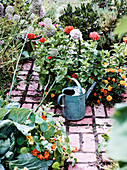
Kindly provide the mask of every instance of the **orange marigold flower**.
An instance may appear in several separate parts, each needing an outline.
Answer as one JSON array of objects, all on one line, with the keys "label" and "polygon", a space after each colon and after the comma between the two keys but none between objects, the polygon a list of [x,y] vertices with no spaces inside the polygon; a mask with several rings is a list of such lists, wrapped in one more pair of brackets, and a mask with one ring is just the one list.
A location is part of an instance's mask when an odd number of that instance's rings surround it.
[{"label": "orange marigold flower", "polygon": [[33,136],[29,135],[31,136],[26,136],[27,141],[28,140]]},{"label": "orange marigold flower", "polygon": [[112,89],[113,88],[109,85],[107,88],[108,91],[111,91]]},{"label": "orange marigold flower", "polygon": [[50,155],[47,151],[44,151],[44,154],[45,160],[48,160]]},{"label": "orange marigold flower", "polygon": [[115,82],[115,78],[112,78],[112,81]]},{"label": "orange marigold flower", "polygon": [[99,99],[103,98],[101,97],[103,96],[99,96]]},{"label": "orange marigold flower", "polygon": [[123,37],[123,41],[127,43],[127,37]]},{"label": "orange marigold flower", "polygon": [[110,68],[110,72],[112,72],[112,73],[116,71],[114,70],[116,69]]},{"label": "orange marigold flower", "polygon": [[51,94],[51,98],[54,98],[55,96],[55,94]]},{"label": "orange marigold flower", "polygon": [[108,80],[104,80],[104,83],[107,84],[109,83]]},{"label": "orange marigold flower", "polygon": [[127,83],[126,86],[127,88]]},{"label": "orange marigold flower", "polygon": [[122,73],[124,71],[122,69],[118,69],[118,72]]},{"label": "orange marigold flower", "polygon": [[109,69],[104,70],[108,73],[109,71],[110,73],[110,69]]},{"label": "orange marigold flower", "polygon": [[112,100],[112,96],[109,95],[106,97],[107,101],[111,101]]},{"label": "orange marigold flower", "polygon": [[40,154],[36,157],[40,159],[40,160],[45,159],[44,155],[43,157],[42,154]]},{"label": "orange marigold flower", "polygon": [[73,146],[72,147],[72,152],[73,152],[77,151],[77,147]]},{"label": "orange marigold flower", "polygon": [[104,65],[105,65],[109,64],[105,62]]},{"label": "orange marigold flower", "polygon": [[100,91],[103,92],[104,92],[104,89],[102,87]]},{"label": "orange marigold flower", "polygon": [[52,148],[54,151],[56,147],[56,143],[53,143]]},{"label": "orange marigold flower", "polygon": [[121,78],[124,79],[127,77],[125,75],[121,75]]},{"label": "orange marigold flower", "polygon": [[107,96],[107,90],[104,90],[104,96]]},{"label": "orange marigold flower", "polygon": [[46,120],[45,117],[45,115],[43,115],[40,117],[44,120]]},{"label": "orange marigold flower", "polygon": [[110,76],[109,78],[108,76],[108,80],[111,80]]},{"label": "orange marigold flower", "polygon": [[36,155],[40,152],[35,149],[34,148],[31,152],[31,154],[34,156],[38,156]]},{"label": "orange marigold flower", "polygon": [[65,33],[70,34],[70,32],[75,28],[72,26],[66,26],[64,30]]},{"label": "orange marigold flower", "polygon": [[120,84],[117,85],[120,86]]},{"label": "orange marigold flower", "polygon": [[49,94],[47,93],[49,92],[45,92],[45,95]]},{"label": "orange marigold flower", "polygon": [[97,100],[97,103],[100,104],[100,100]]},{"label": "orange marigold flower", "polygon": [[120,83],[120,85],[125,86],[126,82],[126,81],[121,80]]},{"label": "orange marigold flower", "polygon": [[92,94],[95,96],[97,96],[97,93]]}]

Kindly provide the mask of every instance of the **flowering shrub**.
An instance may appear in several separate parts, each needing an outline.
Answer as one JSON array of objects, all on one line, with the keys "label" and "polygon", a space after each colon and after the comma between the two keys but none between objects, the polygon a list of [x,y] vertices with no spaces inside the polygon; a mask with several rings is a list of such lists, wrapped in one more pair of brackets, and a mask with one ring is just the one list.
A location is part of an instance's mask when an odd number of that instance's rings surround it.
[{"label": "flowering shrub", "polygon": [[[43,87],[44,92],[47,97],[48,94],[48,100],[53,101],[55,105],[57,100],[58,95],[62,92],[62,90],[65,86],[67,79],[72,77],[77,78],[83,88],[88,89],[95,80],[97,83],[95,88],[87,101],[88,104],[97,104],[104,103],[110,107],[115,103],[122,100],[122,94],[125,90],[125,85],[126,83],[124,79],[126,75],[126,70],[121,67],[125,66],[125,50],[126,46],[124,43],[119,46],[116,43],[114,46],[114,52],[111,54],[107,51],[102,50],[102,51],[97,50],[98,43],[95,41],[85,41],[81,40],[82,35],[79,29],[72,29],[69,34],[63,32],[58,27],[54,36],[50,38],[46,38],[43,44],[40,43],[36,46],[38,51],[37,58],[35,62],[37,66],[35,70],[39,72],[40,83]],[[94,40],[99,40],[99,34],[95,32],[91,32],[90,37]],[[48,93],[49,88],[53,83],[53,86],[50,92]],[[73,85],[72,82],[69,82],[69,85]],[[122,68],[122,78],[120,72]],[[65,27],[64,31],[69,27]]]}]

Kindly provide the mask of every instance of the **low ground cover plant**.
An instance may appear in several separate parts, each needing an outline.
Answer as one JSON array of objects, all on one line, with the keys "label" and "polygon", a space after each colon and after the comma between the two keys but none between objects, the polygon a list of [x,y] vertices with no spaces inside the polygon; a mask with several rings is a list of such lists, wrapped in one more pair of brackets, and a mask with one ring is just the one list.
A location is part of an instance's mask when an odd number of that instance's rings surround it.
[{"label": "low ground cover plant", "polygon": [[66,161],[72,157],[70,155],[72,151],[76,151],[76,147],[72,147],[69,143],[69,139],[64,130],[64,125],[61,119],[55,123],[55,121],[53,118],[53,113],[48,112],[48,107],[51,107],[51,104],[45,106],[43,105],[42,115],[35,113],[28,109],[22,108],[18,108],[21,106],[17,103],[11,103],[6,105],[6,103],[1,97],[0,102],[0,144],[1,142],[0,149],[0,158],[1,162],[0,166],[2,170],[7,169],[23,169],[24,167],[27,169],[43,169],[47,170],[51,168],[54,169],[60,169],[60,167],[64,166],[65,161]]}]

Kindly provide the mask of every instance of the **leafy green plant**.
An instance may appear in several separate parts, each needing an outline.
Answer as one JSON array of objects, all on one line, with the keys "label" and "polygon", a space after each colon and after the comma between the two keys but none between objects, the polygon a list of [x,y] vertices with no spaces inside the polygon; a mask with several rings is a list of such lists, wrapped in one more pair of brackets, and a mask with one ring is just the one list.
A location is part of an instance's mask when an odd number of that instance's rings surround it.
[{"label": "leafy green plant", "polygon": [[125,142],[127,137],[126,133],[127,119],[127,103],[120,103],[115,105],[115,112],[113,116],[114,121],[111,132],[110,138],[108,144],[107,152],[107,156],[114,160],[118,162],[119,166],[119,168],[117,169],[124,170],[127,168],[127,161],[126,156],[127,152],[126,147],[126,142]]},{"label": "leafy green plant", "polygon": [[70,157],[72,150],[71,146],[69,144],[69,139],[64,130],[64,125],[61,120],[56,123],[53,117],[53,113],[49,113],[48,111],[51,104],[44,106],[42,104],[43,110],[41,111],[43,115],[41,116],[37,113],[32,112],[28,109],[22,108],[15,108],[20,106],[18,103],[11,103],[6,105],[6,102],[0,99],[0,136],[0,159],[1,163],[0,165],[3,170],[8,169],[13,169],[16,167],[21,169],[25,167],[29,169],[43,169],[48,170],[51,166],[53,170],[54,169],[60,169],[60,167],[64,165],[64,161],[67,161]]},{"label": "leafy green plant", "polygon": [[69,3],[67,7],[67,8],[64,9],[64,14],[60,16],[59,21],[60,19],[60,21],[64,26],[68,26],[70,25],[74,26],[74,27],[79,29],[82,33],[83,34],[83,38],[84,40],[89,39],[89,36],[90,32],[94,31],[98,31],[100,28],[99,23],[99,19],[97,11],[94,9],[93,8],[91,3],[87,1],[86,3],[82,3],[81,6],[82,7],[75,7],[75,9],[73,12],[72,7]]}]

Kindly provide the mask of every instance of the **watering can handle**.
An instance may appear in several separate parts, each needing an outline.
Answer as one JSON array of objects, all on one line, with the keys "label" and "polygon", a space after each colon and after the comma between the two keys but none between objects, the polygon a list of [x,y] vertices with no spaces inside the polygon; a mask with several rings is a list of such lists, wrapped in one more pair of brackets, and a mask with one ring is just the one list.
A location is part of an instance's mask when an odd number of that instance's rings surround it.
[{"label": "watering can handle", "polygon": [[[58,101],[57,99],[58,104],[62,107],[65,107],[63,97],[66,95],[64,94],[60,94],[58,97]],[[63,104],[61,106],[60,101],[62,97],[62,102]]]},{"label": "watering can handle", "polygon": [[80,95],[82,95],[83,94],[81,85],[80,84],[75,78],[68,78],[74,81],[78,87],[80,91]]},{"label": "watering can handle", "polygon": [[96,84],[96,82],[94,82],[87,92],[85,98],[87,99],[92,91],[94,87]]}]

